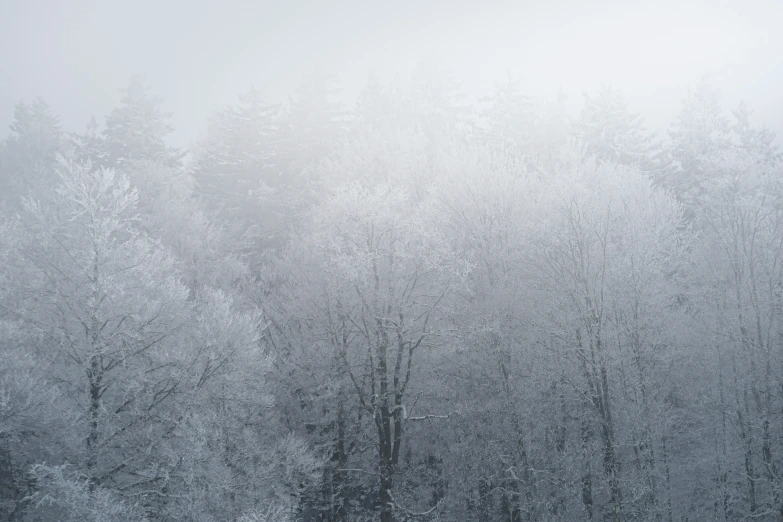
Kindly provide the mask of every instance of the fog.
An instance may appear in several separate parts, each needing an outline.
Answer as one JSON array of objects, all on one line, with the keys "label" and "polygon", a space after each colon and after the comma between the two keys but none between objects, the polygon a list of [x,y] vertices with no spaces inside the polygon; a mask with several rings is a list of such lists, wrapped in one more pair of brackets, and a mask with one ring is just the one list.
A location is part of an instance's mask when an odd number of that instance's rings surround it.
[{"label": "fog", "polygon": [[783,104],[780,99],[783,69],[783,4],[776,2],[297,2],[0,1],[0,364],[0,522],[783,522]]},{"label": "fog", "polygon": [[783,110],[777,101],[783,76],[783,34],[779,27],[783,6],[774,0],[617,2],[544,1],[401,1],[394,4],[351,1],[168,1],[3,0],[0,21],[0,69],[5,72],[0,88],[0,127],[11,121],[13,103],[39,95],[48,101],[69,128],[81,128],[92,113],[104,114],[119,100],[119,91],[132,73],[143,72],[174,117],[175,132],[170,139],[175,146],[188,146],[204,134],[206,117],[252,85],[265,88],[272,100],[284,101],[302,76],[317,67],[338,74],[347,101],[363,86],[370,71],[404,83],[417,63],[434,60],[454,72],[466,95],[474,99],[489,93],[496,82],[510,75],[524,79],[531,93],[550,96],[562,89],[573,112],[581,106],[583,91],[593,92],[604,82],[622,92],[632,109],[643,114],[651,128],[662,130],[676,112],[687,88],[705,75],[722,91],[727,106],[734,108],[741,98],[752,99],[757,116],[777,130],[781,130]]}]

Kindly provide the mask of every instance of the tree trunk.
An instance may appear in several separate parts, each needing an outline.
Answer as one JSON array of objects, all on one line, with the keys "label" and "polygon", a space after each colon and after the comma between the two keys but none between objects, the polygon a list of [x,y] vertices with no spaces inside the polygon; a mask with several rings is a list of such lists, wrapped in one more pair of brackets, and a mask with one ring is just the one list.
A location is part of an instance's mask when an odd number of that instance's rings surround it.
[{"label": "tree trunk", "polygon": [[773,511],[783,512],[781,507],[780,488],[780,482],[775,463],[772,455],[770,435],[770,426],[769,419],[765,418],[763,422],[763,435],[762,450],[766,473],[772,492],[771,507]]},{"label": "tree trunk", "polygon": [[671,482],[670,466],[669,463],[668,452],[666,443],[667,439],[666,435],[663,435],[662,440],[662,456],[664,467],[666,485],[667,503],[667,522],[672,522],[673,518],[672,511]]},{"label": "tree trunk", "polygon": [[614,438],[614,429],[610,405],[608,381],[606,368],[602,367],[600,371],[601,375],[601,395],[599,398],[601,417],[601,432],[604,449],[604,470],[608,480],[610,499],[610,506],[612,513],[612,518],[613,522],[621,522],[622,518],[621,503],[621,494],[619,484],[619,463],[617,459]]},{"label": "tree trunk", "polygon": [[348,473],[344,471],[347,467],[347,459],[345,435],[345,418],[343,398],[339,397],[337,416],[337,442],[333,456],[333,460],[335,464],[335,469],[333,477],[334,497],[332,504],[333,515],[331,519],[335,522],[348,522]]},{"label": "tree trunk", "polygon": [[393,513],[392,495],[393,479],[393,467],[390,462],[382,460],[380,467],[379,494],[380,510],[380,522],[394,522]]},{"label": "tree trunk", "polygon": [[492,490],[489,481],[484,478],[480,478],[478,486],[479,499],[478,504],[478,522],[491,522],[492,504]]},{"label": "tree trunk", "polygon": [[87,440],[87,471],[91,490],[98,484],[97,475],[97,459],[99,431],[98,432],[102,378],[102,372],[99,357],[95,354],[91,359],[90,369],[88,370],[89,390],[89,406],[88,410],[89,424],[89,430]]},{"label": "tree trunk", "polygon": [[757,508],[756,495],[756,480],[753,462],[752,450],[753,444],[749,433],[749,427],[745,423],[741,412],[738,413],[740,429],[740,433],[744,446],[744,462],[745,472],[748,483],[748,492],[749,506],[751,515],[755,514]]},{"label": "tree trunk", "polygon": [[605,421],[602,426],[602,436],[604,447],[604,466],[608,479],[610,498],[610,505],[613,522],[621,522],[622,518],[621,507],[621,498],[619,486],[618,466],[611,428]]},{"label": "tree trunk", "polygon": [[581,483],[582,487],[581,492],[581,499],[586,513],[589,520],[593,519],[592,475],[591,470],[589,444],[591,436],[591,431],[588,422],[583,419],[581,430],[582,447],[584,467]]},{"label": "tree trunk", "polygon": [[0,435],[0,519],[7,520],[14,520],[19,493],[14,474],[13,463],[8,441],[6,436]]}]

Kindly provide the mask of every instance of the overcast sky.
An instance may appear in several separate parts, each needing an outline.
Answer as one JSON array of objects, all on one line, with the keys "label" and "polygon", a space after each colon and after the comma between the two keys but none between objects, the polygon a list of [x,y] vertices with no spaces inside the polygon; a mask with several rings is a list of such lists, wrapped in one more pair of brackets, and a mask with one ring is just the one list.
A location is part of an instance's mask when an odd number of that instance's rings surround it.
[{"label": "overcast sky", "polygon": [[673,117],[688,86],[705,74],[724,92],[725,105],[733,107],[743,96],[756,111],[756,119],[782,132],[783,104],[780,100],[783,74],[783,4],[780,0],[688,1],[656,0],[647,2],[550,0],[546,1],[376,1],[102,0],[0,0],[0,126],[6,130],[16,102],[43,96],[69,129],[81,130],[93,114],[101,118],[119,101],[119,90],[134,72],[144,72],[155,92],[164,97],[177,129],[173,144],[186,147],[203,135],[207,116],[251,86],[265,87],[273,100],[282,100],[303,74],[317,67],[337,72],[349,96],[359,89],[373,68],[384,78],[407,77],[418,61],[433,56],[455,72],[469,97],[483,94],[508,73],[525,78],[532,93],[553,95],[561,87],[573,108],[579,107],[583,90],[594,91],[603,81],[621,90],[633,109],[645,114],[650,127],[659,128]]}]

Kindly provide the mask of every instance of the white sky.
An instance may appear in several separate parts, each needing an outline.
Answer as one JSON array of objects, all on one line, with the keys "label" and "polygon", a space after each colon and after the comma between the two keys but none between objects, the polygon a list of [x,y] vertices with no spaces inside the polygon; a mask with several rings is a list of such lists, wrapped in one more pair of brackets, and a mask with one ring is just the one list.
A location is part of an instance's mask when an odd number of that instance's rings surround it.
[{"label": "white sky", "polygon": [[419,60],[434,56],[455,72],[468,96],[485,95],[507,72],[525,79],[532,93],[553,96],[560,87],[569,97],[569,105],[578,108],[583,90],[593,92],[603,81],[622,91],[632,109],[644,113],[649,127],[660,128],[671,121],[687,88],[705,74],[723,91],[725,106],[733,108],[743,96],[756,111],[756,118],[783,132],[783,105],[779,100],[783,77],[783,3],[779,0],[666,0],[613,2],[592,0],[508,1],[366,1],[141,0],[0,0],[0,126],[6,130],[16,101],[43,95],[69,129],[81,129],[93,113],[100,118],[118,102],[119,91],[133,72],[145,72],[154,90],[165,98],[177,129],[173,143],[185,147],[203,135],[207,116],[253,84],[266,87],[272,99],[283,100],[304,73],[318,66],[339,73],[348,97],[360,89],[372,68],[384,78],[406,78]]}]

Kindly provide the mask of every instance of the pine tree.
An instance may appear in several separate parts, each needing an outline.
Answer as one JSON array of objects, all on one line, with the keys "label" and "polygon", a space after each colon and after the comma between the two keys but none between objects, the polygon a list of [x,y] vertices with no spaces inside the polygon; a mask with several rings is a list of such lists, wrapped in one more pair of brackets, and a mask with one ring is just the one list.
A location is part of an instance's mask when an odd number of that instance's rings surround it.
[{"label": "pine tree", "polygon": [[57,178],[54,168],[58,154],[64,152],[66,147],[65,136],[58,117],[54,115],[46,102],[41,98],[36,98],[32,103],[20,102],[15,106],[14,119],[10,125],[10,133],[0,150],[0,200],[8,204],[23,196],[28,196],[30,192],[35,192],[39,197],[46,198]]},{"label": "pine tree", "polygon": [[368,127],[378,127],[386,125],[398,125],[402,123],[401,119],[399,99],[395,99],[391,90],[382,84],[377,74],[371,73],[365,86],[359,93],[356,100],[356,106],[354,112],[353,130],[360,133]]},{"label": "pine tree", "polygon": [[417,66],[412,75],[412,82],[408,102],[408,109],[414,126],[423,133],[433,145],[437,146],[447,139],[466,138],[472,134],[474,130],[470,120],[471,110],[467,105],[461,86],[454,74],[437,62],[423,61]]},{"label": "pine tree", "polygon": [[240,95],[238,105],[228,107],[214,116],[210,123],[209,135],[197,154],[193,171],[206,196],[225,210],[235,210],[241,206],[245,206],[248,199],[258,199],[280,184],[280,174],[277,168],[278,144],[278,133],[277,124],[278,106],[267,103],[261,90],[252,88],[246,94]]},{"label": "pine tree", "polygon": [[743,100],[737,109],[733,111],[736,122],[732,125],[732,129],[737,136],[739,141],[739,146],[754,156],[759,158],[764,162],[769,164],[777,162],[781,159],[781,155],[775,142],[776,134],[765,125],[761,127],[751,127],[750,118],[753,112]]},{"label": "pine tree", "polygon": [[124,89],[120,104],[106,117],[106,125],[103,133],[105,149],[105,167],[128,169],[133,165],[144,161],[157,163],[172,167],[180,167],[183,155],[179,150],[168,147],[165,140],[174,129],[169,122],[170,114],[161,110],[162,99],[151,94],[143,76],[138,74],[131,77],[128,86]]},{"label": "pine tree", "polygon": [[535,131],[536,115],[532,98],[523,91],[521,81],[509,75],[505,81],[496,85],[492,94],[482,100],[488,105],[481,113],[483,127],[482,138],[488,142],[505,146],[512,149],[523,150],[532,142]]},{"label": "pine tree", "polygon": [[347,133],[348,113],[339,98],[340,91],[337,76],[321,71],[317,71],[304,77],[293,96],[289,98],[289,106],[280,116],[274,191],[266,201],[269,219],[268,234],[274,247],[279,246],[320,193],[318,172],[322,162],[339,147]]},{"label": "pine tree", "polygon": [[287,192],[290,181],[286,175],[279,125],[279,106],[269,103],[261,90],[251,88],[248,92],[239,96],[238,103],[219,112],[211,118],[208,136],[196,152],[192,171],[200,192],[211,212],[219,214],[221,223],[232,229],[229,233],[245,255],[254,255],[276,241],[281,236],[284,222],[281,218],[285,204],[283,194]]},{"label": "pine tree", "polygon": [[289,98],[290,105],[282,119],[281,132],[286,141],[288,177],[292,179],[301,176],[303,170],[317,163],[330,153],[345,134],[347,113],[343,103],[338,99],[340,92],[337,76],[321,71],[317,71],[304,77],[297,89],[295,96]]},{"label": "pine tree", "polygon": [[703,186],[710,174],[706,166],[710,159],[728,148],[730,144],[730,126],[728,120],[722,114],[719,91],[702,79],[695,89],[690,89],[682,104],[679,114],[669,132],[671,143],[669,151],[674,162],[673,168],[662,181],[667,187],[672,189],[684,204],[689,215],[698,207],[704,192]]},{"label": "pine tree", "polygon": [[99,130],[99,126],[96,119],[93,115],[89,121],[83,134],[77,133],[72,133],[71,138],[74,148],[74,154],[77,159],[84,162],[90,161],[96,167],[105,163],[105,146],[103,138]]},{"label": "pine tree", "polygon": [[642,115],[631,112],[621,95],[608,86],[603,86],[596,96],[585,93],[585,104],[582,109],[580,118],[575,122],[574,131],[581,137],[583,149],[587,155],[595,156],[598,160],[635,167],[649,175],[654,175],[657,169],[656,160],[659,153],[658,146],[654,140],[654,135],[644,128]]}]

